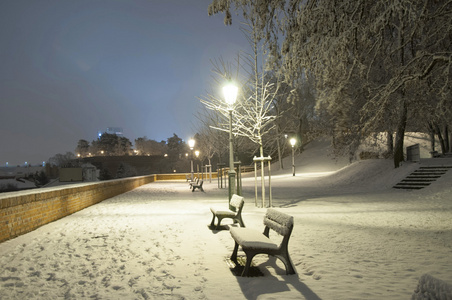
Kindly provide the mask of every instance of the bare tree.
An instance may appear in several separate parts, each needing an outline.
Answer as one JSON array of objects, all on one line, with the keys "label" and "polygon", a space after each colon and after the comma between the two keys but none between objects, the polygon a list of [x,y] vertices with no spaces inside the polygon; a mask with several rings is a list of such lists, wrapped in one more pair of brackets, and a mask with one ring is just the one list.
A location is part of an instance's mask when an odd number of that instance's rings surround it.
[{"label": "bare tree", "polygon": [[[431,105],[432,99],[436,99],[429,115],[442,123],[450,124],[452,101],[450,90],[452,59],[451,43],[452,29],[452,1],[448,0],[346,1],[302,0],[257,1],[243,0],[214,0],[209,7],[209,14],[224,12],[226,25],[231,23],[233,4],[236,10],[247,14],[246,7],[254,5],[256,16],[256,26],[264,33],[270,51],[281,48],[279,55],[283,58],[282,68],[287,82],[291,83],[308,73],[315,77],[317,92],[317,109],[322,117],[327,117],[336,143],[353,155],[361,140],[378,132],[388,132],[388,147],[393,149],[394,164],[397,168],[403,159],[403,141],[407,126],[420,127],[415,123],[426,122],[425,118],[414,118],[420,111]],[[447,135],[445,126],[443,135]],[[393,143],[393,131],[396,135]],[[282,36],[283,43],[278,42]]]},{"label": "bare tree", "polygon": [[[267,76],[264,68],[266,64],[265,41],[262,37],[262,33],[253,22],[255,20],[250,17],[247,26],[243,30],[250,43],[253,52],[246,54],[239,54],[234,66],[221,60],[213,62],[217,86],[234,78],[236,82],[241,82],[239,97],[232,110],[232,128],[234,136],[239,136],[246,137],[258,146],[260,157],[264,157],[264,146],[263,138],[269,134],[275,127],[275,122],[276,117],[275,113],[274,104],[275,98],[278,93],[280,86],[277,78]],[[229,131],[228,120],[231,108],[219,97],[213,93],[201,98],[201,101],[207,108],[218,112],[222,117],[217,126],[211,126],[214,128],[225,131]],[[261,164],[262,198],[264,199],[265,195],[264,174],[264,161],[262,160]],[[232,72],[233,68],[237,71],[235,77]]]},{"label": "bare tree", "polygon": [[207,159],[210,166],[211,164],[211,160],[214,156],[216,154],[221,162],[225,152],[224,149],[227,149],[227,135],[225,132],[214,129],[220,122],[219,120],[220,116],[216,111],[206,109],[198,112],[197,119],[199,120],[198,124],[197,133],[197,144],[200,150],[200,154],[202,158],[202,160]]}]

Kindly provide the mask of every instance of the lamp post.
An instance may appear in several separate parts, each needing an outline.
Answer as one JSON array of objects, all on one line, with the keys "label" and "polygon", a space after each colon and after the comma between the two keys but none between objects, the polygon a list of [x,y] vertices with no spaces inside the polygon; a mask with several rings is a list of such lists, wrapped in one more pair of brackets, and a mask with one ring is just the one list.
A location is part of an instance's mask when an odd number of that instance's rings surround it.
[{"label": "lamp post", "polygon": [[193,149],[195,144],[195,140],[194,139],[190,139],[188,142],[191,152],[191,180],[195,179],[194,178],[193,161]]},{"label": "lamp post", "polygon": [[197,150],[196,149],[195,154],[197,162],[197,169],[196,167],[197,171],[197,176],[199,179],[199,163],[198,161],[200,152]]},{"label": "lamp post", "polygon": [[229,116],[229,170],[228,174],[229,192],[229,201],[230,201],[235,190],[235,175],[236,175],[234,167],[233,149],[232,126],[232,118],[233,106],[236,100],[238,91],[238,87],[231,83],[230,83],[223,87],[223,91],[226,102],[228,106]]},{"label": "lamp post", "polygon": [[293,176],[295,176],[295,171],[294,156],[294,147],[296,143],[296,139],[295,138],[291,138],[290,141],[290,143],[292,147],[292,166]]}]

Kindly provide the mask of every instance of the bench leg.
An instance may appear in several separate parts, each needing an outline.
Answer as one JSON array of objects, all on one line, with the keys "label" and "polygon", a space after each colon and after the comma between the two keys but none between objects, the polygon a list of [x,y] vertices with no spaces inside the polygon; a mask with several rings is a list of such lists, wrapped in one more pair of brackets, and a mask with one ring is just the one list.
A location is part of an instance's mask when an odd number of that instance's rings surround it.
[{"label": "bench leg", "polygon": [[[219,229],[222,218],[218,216],[216,216],[213,212],[213,217],[210,225],[211,227],[216,226],[215,227],[215,230],[218,230]],[[215,226],[214,221],[215,221],[215,217],[217,217],[217,225]]]},{"label": "bench leg", "polygon": [[215,215],[213,212],[213,216],[210,226],[213,227],[214,225]]},{"label": "bench leg", "polygon": [[221,221],[223,218],[218,216],[217,217],[218,221],[216,227],[216,229],[219,229]]},{"label": "bench leg", "polygon": [[231,260],[232,261],[237,264],[238,264],[237,260],[237,256],[238,248],[239,246],[237,242],[235,242],[235,244],[233,252],[230,258]]},{"label": "bench leg", "polygon": [[276,255],[274,256],[281,260],[284,264],[286,268],[286,275],[289,275],[296,274],[295,270],[293,266],[292,262],[288,253],[283,254],[285,255]]},{"label": "bench leg", "polygon": [[248,253],[250,252],[246,253],[246,262],[244,270],[242,272],[241,276],[243,277],[247,277],[248,275],[249,270],[251,265],[252,260],[256,254],[257,253]]}]

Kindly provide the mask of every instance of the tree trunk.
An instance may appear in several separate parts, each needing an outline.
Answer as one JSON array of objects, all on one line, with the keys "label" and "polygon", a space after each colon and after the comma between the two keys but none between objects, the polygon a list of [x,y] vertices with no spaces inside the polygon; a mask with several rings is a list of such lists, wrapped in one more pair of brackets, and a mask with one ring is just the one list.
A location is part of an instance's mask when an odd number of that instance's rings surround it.
[{"label": "tree trunk", "polygon": [[429,133],[430,137],[431,151],[432,152],[436,151],[435,150],[435,130],[432,123],[429,122],[428,125]]},{"label": "tree trunk", "polygon": [[[398,124],[397,127],[395,143],[394,156],[394,165],[396,169],[397,168],[401,165],[399,164],[404,161],[403,146],[404,148],[404,136],[406,127],[407,119],[407,104],[405,99],[403,99],[403,105],[400,119]],[[403,93],[402,92],[402,97],[404,97]]]},{"label": "tree trunk", "polygon": [[300,148],[301,149],[302,144],[304,136],[303,135],[303,118],[301,115],[299,119],[298,130],[298,145]]},{"label": "tree trunk", "polygon": [[441,148],[442,154],[445,154],[446,152],[446,147],[445,142],[440,129],[438,125],[439,124],[435,124],[435,130],[439,140]]},{"label": "tree trunk", "polygon": [[[449,141],[452,142],[452,132],[450,132],[449,137]],[[451,147],[452,148],[451,146],[449,149],[449,153],[451,153],[452,151]]]},{"label": "tree trunk", "polygon": [[447,124],[446,123],[444,130],[445,130],[444,134],[445,144],[445,153],[443,154],[450,152],[450,145],[449,136],[449,132]]},{"label": "tree trunk", "polygon": [[387,152],[389,153],[393,153],[394,151],[394,146],[393,135],[392,131],[389,131],[388,129],[387,134]]},{"label": "tree trunk", "polygon": [[277,124],[276,128],[276,132],[277,138],[276,137],[277,143],[278,159],[279,161],[280,169],[283,169],[283,160],[282,158],[283,154],[281,150],[280,133],[279,127]]},{"label": "tree trunk", "polygon": [[[400,91],[400,95],[402,102],[402,109],[400,118],[397,127],[395,143],[394,156],[394,165],[397,169],[400,165],[400,163],[404,161],[404,156],[403,152],[404,144],[404,136],[406,127],[407,119],[407,111],[408,109],[404,91],[402,86],[402,88]],[[398,33],[398,37],[400,49],[399,48],[400,61],[400,65],[402,68],[405,64],[404,50],[404,41],[402,33],[404,32],[404,25],[402,21]]]}]

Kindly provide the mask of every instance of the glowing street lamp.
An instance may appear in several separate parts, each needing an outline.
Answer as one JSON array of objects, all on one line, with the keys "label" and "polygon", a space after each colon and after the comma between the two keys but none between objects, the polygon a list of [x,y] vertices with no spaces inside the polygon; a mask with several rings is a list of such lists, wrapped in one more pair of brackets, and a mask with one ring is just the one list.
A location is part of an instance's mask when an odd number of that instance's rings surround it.
[{"label": "glowing street lamp", "polygon": [[232,126],[232,118],[233,106],[236,100],[238,91],[238,87],[231,83],[230,83],[223,87],[223,93],[225,98],[225,102],[226,102],[228,106],[229,116],[229,168],[228,176],[229,184],[229,201],[230,201],[235,190],[235,179],[236,173],[234,167],[233,149]]},{"label": "glowing street lamp", "polygon": [[195,140],[194,139],[190,139],[188,142],[189,148],[190,146],[191,154],[191,180],[195,179],[194,178],[193,163],[193,149],[195,144]]},{"label": "glowing street lamp", "polygon": [[295,138],[291,138],[290,141],[290,143],[292,147],[292,166],[293,176],[295,176],[295,171],[294,156],[294,147],[296,144],[296,140]]}]

